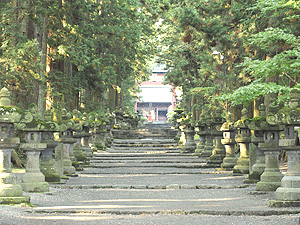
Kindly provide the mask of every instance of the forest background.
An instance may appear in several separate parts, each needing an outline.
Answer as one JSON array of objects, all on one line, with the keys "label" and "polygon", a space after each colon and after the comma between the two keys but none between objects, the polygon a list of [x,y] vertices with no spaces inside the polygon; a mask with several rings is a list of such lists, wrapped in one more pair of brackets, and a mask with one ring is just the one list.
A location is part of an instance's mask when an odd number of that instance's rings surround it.
[{"label": "forest background", "polygon": [[[169,71],[166,76],[166,81],[183,90],[183,107],[192,113],[196,121],[204,105],[212,109],[219,105],[233,112],[234,117],[238,117],[243,105],[249,108],[250,116],[257,114],[258,105],[264,101],[267,106],[271,103],[273,107],[283,106],[288,100],[288,94],[292,86],[298,88],[300,60],[299,30],[300,22],[300,2],[293,0],[185,0],[181,1],[171,0],[3,0],[0,4],[0,86],[8,88],[12,93],[14,104],[22,108],[32,103],[36,103],[41,113],[47,108],[84,109],[89,112],[105,108],[133,111],[134,103],[138,89],[138,83],[146,79],[151,70],[150,63],[154,60],[159,63],[164,63]],[[215,57],[212,52],[220,52]]]}]

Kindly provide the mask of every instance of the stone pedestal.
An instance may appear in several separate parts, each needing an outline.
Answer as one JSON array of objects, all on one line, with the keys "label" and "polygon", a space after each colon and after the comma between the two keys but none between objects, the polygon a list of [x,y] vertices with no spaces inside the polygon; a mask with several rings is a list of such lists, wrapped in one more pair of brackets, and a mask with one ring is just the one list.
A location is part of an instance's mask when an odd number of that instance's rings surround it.
[{"label": "stone pedestal", "polygon": [[80,144],[76,143],[73,148],[74,156],[75,154],[76,161],[74,161],[72,162],[72,166],[74,166],[77,172],[78,171],[83,171],[83,169],[82,165],[85,164],[86,164],[86,160],[87,158],[82,154],[83,150],[82,146]]},{"label": "stone pedestal", "polygon": [[205,146],[205,141],[206,131],[205,133],[206,128],[206,124],[204,122],[205,114],[204,116],[204,111],[203,109],[200,115],[199,121],[197,123],[196,127],[198,127],[198,131],[197,133],[199,136],[199,144],[198,142],[195,150],[195,154],[199,156],[200,157],[202,151],[204,150]]},{"label": "stone pedestal", "polygon": [[200,157],[205,158],[209,158],[211,156],[212,152],[213,148],[214,150],[213,139],[213,135],[212,137],[211,132],[207,131],[206,130],[205,143],[205,147],[204,147],[202,152],[201,150]]},{"label": "stone pedestal", "polygon": [[73,164],[75,162],[76,164],[77,160],[74,154],[74,146],[76,142],[76,139],[74,138],[68,138],[68,140],[66,140],[63,142],[69,145],[69,156]]},{"label": "stone pedestal", "polygon": [[288,165],[287,172],[281,181],[281,186],[277,188],[276,193],[275,191],[276,200],[269,201],[269,206],[282,207],[300,207],[300,151],[299,136],[298,131],[299,133],[299,128],[295,129],[294,127],[298,124],[299,118],[295,117],[294,118],[293,124],[286,125],[285,130],[285,135],[286,139],[280,140],[279,145],[286,151],[287,155],[287,159]]},{"label": "stone pedestal", "polygon": [[265,169],[260,178],[260,181],[257,183],[256,188],[257,191],[275,191],[281,184],[281,180],[283,177],[279,169],[278,163],[278,159],[280,148],[276,147],[275,147],[271,149],[267,147],[267,148],[260,146],[263,151],[265,155]]},{"label": "stone pedestal", "polygon": [[85,153],[86,157],[91,158],[93,156],[93,152],[90,146],[89,145],[89,139],[91,135],[92,134],[87,133],[83,134],[83,135],[81,139],[81,144]]},{"label": "stone pedestal", "polygon": [[282,178],[281,183],[281,187],[278,187],[275,193],[276,199],[277,200],[273,200],[269,201],[269,206],[290,207],[300,207],[300,146],[295,146],[291,147],[285,147],[286,153],[287,151],[288,161],[288,167],[286,175]]},{"label": "stone pedestal", "polygon": [[83,164],[87,164],[88,159],[87,158],[86,153],[81,144],[80,145],[80,140],[78,141],[77,139],[77,141],[74,145],[73,149],[73,153],[76,158],[76,160],[82,163]]},{"label": "stone pedestal", "polygon": [[247,132],[246,129],[244,135],[248,135],[248,138],[247,136],[243,137],[236,137],[235,140],[239,145],[240,147],[240,155],[236,165],[233,169],[233,173],[238,174],[248,174],[249,172],[249,144],[251,140],[250,135],[250,130],[247,129]]},{"label": "stone pedestal", "polygon": [[218,167],[219,166],[220,166],[223,161],[224,158],[226,153],[225,151],[225,147],[224,146],[221,142],[222,136],[218,136],[221,135],[223,133],[219,132],[218,131],[218,135],[216,133],[214,134],[215,138],[215,143],[216,143],[215,147],[212,152],[212,154],[209,159],[207,163],[208,164],[214,165]]},{"label": "stone pedestal", "polygon": [[225,147],[226,154],[222,164],[221,165],[221,170],[230,171],[232,170],[237,163],[237,159],[235,155],[234,146],[236,143],[234,137],[234,133],[233,131],[229,131],[229,128],[228,130],[223,132],[223,137],[224,137],[221,141],[222,143]]},{"label": "stone pedestal", "polygon": [[72,152],[71,154],[73,155],[73,146],[76,141],[73,137],[72,139],[71,131],[67,131],[65,132],[61,132],[60,134],[60,138],[57,140],[63,144],[62,160],[63,162],[63,174],[67,175],[71,175],[75,174],[76,169],[75,168],[72,164],[71,158],[70,156],[70,152]]},{"label": "stone pedestal", "polygon": [[75,140],[76,138],[76,143],[74,145],[73,149],[73,153],[77,161],[81,163],[82,164],[87,164],[88,159],[87,157],[87,153],[85,149],[84,149],[82,145],[83,133],[75,133],[74,136]]},{"label": "stone pedestal", "polygon": [[233,168],[233,173],[238,175],[241,174],[248,174],[249,172],[249,144],[251,141],[251,132],[248,127],[249,121],[247,116],[248,112],[247,108],[243,108],[241,112],[242,114],[241,119],[235,122],[234,126],[236,129],[235,141],[239,144],[240,148],[240,155],[237,161],[237,165]]},{"label": "stone pedestal", "polygon": [[53,156],[54,148],[57,146],[58,142],[54,141],[54,136],[52,132],[42,132],[42,139],[41,143],[45,143],[47,146],[45,150],[41,152],[41,156],[40,169],[43,174],[44,174],[46,183],[47,182],[59,182],[61,181],[60,176],[60,174],[58,173],[56,168],[55,168]]},{"label": "stone pedestal", "polygon": [[22,182],[21,184],[23,191],[28,192],[48,192],[49,190],[49,184],[45,181],[45,177],[41,172],[39,166],[39,159],[41,152],[42,151],[46,149],[47,145],[48,144],[42,143],[23,143],[22,142],[21,147],[26,154],[27,158],[26,165],[26,171],[22,178]]},{"label": "stone pedestal", "polygon": [[205,144],[205,137],[202,133],[198,132],[199,138],[200,139],[196,146],[195,153],[196,155],[200,156],[202,151],[204,150]]},{"label": "stone pedestal", "polygon": [[[15,174],[11,172],[11,153],[13,148],[16,147],[19,143],[19,138],[7,138],[3,139],[0,139],[0,204],[10,204],[29,203],[30,199],[28,196],[23,196],[22,193],[22,189],[21,185],[17,183],[17,178]],[[4,124],[0,124],[0,129],[2,129]]]},{"label": "stone pedestal", "polygon": [[104,150],[106,149],[105,140],[105,135],[106,131],[103,129],[96,129],[95,134],[94,132],[94,137],[93,139],[95,147],[96,145],[97,150]]},{"label": "stone pedestal", "polygon": [[[251,137],[251,141],[255,146],[257,151],[256,156],[255,164],[252,167],[252,169],[249,174],[249,181],[256,182],[257,182],[260,180],[260,176],[261,176],[265,169],[265,156],[262,150],[258,147],[259,143],[264,143],[262,135],[258,134],[254,136],[256,137]],[[260,132],[256,131],[254,132],[258,133]]]},{"label": "stone pedestal", "polygon": [[248,182],[253,183],[260,181],[260,177],[261,175],[264,171],[265,167],[265,156],[263,152],[259,147],[259,143],[264,143],[264,131],[261,129],[265,129],[268,127],[266,119],[266,108],[264,104],[260,104],[259,109],[259,114],[251,120],[252,121],[248,124],[248,128],[254,131],[254,135],[251,136],[251,140],[252,144],[250,147],[250,169],[248,178]]},{"label": "stone pedestal", "polygon": [[73,150],[74,139],[72,138],[62,138],[63,148],[63,173],[66,175],[75,174],[76,169],[75,168],[72,164],[72,161],[70,155],[71,146],[72,148],[72,152]]},{"label": "stone pedestal", "polygon": [[66,176],[64,174],[64,169],[63,158],[64,160],[63,154],[63,150],[64,148],[62,143],[57,143],[59,144],[55,147],[54,151],[55,149],[55,167],[61,178],[66,178]]},{"label": "stone pedestal", "polygon": [[[111,127],[108,125],[106,125],[106,130],[107,132],[105,134],[106,145],[107,147],[111,147],[111,144],[113,140],[112,132],[111,131]],[[133,126],[134,128],[132,129],[136,129],[138,128]]]},{"label": "stone pedestal", "polygon": [[222,111],[223,110],[219,107],[217,108],[216,109],[215,116],[212,115],[211,124],[211,135],[214,137],[215,141],[215,148],[214,148],[210,157],[207,163],[208,164],[213,165],[217,167],[219,167],[223,161],[223,160],[225,156],[225,148],[224,146],[221,142],[223,135],[222,131],[220,130],[223,123],[224,122],[222,116],[221,117]]},{"label": "stone pedestal", "polygon": [[186,142],[183,148],[182,153],[194,153],[196,148],[196,144],[194,140],[195,131],[193,127],[189,126],[184,130],[184,131],[186,138]]},{"label": "stone pedestal", "polygon": [[281,173],[279,169],[279,165],[278,158],[281,148],[279,145],[279,134],[282,129],[283,131],[283,126],[275,125],[276,123],[273,123],[274,119],[273,121],[274,116],[270,116],[271,119],[267,118],[267,121],[271,121],[274,125],[268,125],[263,128],[264,134],[264,143],[259,143],[258,146],[265,154],[265,169],[261,176],[260,182],[257,183],[256,188],[257,191],[274,191],[280,186],[283,175]]}]

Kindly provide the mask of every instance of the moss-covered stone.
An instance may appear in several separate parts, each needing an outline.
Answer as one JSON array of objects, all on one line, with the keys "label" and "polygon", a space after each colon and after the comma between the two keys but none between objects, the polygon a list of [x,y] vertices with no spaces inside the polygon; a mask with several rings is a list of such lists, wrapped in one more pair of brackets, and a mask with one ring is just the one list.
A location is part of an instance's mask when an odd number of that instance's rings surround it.
[{"label": "moss-covered stone", "polygon": [[45,182],[31,182],[29,183],[21,183],[21,184],[23,191],[28,192],[48,192],[49,190],[49,183]]},{"label": "moss-covered stone", "polygon": [[19,204],[24,203],[29,204],[30,202],[30,197],[28,196],[22,196],[20,197],[0,197],[0,204]]},{"label": "moss-covered stone", "polygon": [[61,182],[61,179],[59,174],[57,173],[43,173],[45,176],[45,181],[48,182],[53,182],[57,183]]}]

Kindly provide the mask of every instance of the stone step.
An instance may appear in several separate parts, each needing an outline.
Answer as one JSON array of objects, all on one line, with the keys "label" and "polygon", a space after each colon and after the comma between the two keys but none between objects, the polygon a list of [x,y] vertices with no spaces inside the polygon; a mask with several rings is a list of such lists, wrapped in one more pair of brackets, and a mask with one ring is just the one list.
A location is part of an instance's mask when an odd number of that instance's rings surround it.
[{"label": "stone step", "polygon": [[158,158],[166,157],[170,158],[171,157],[175,157],[179,159],[188,157],[199,158],[193,154],[188,154],[174,153],[172,152],[167,154],[159,152],[157,153],[142,153],[144,152],[136,153],[110,153],[105,151],[104,153],[104,151],[100,153],[94,153],[93,159],[96,159],[100,157],[103,158],[123,158],[127,158],[136,157],[134,158],[141,157],[148,157],[146,158],[153,157],[160,157]]},{"label": "stone step", "polygon": [[137,150],[146,151],[144,150],[149,151],[168,151],[177,150],[181,150],[181,148],[179,147],[154,147],[156,148],[146,146],[144,147],[135,147],[137,148],[131,147],[118,147],[112,146],[112,147],[107,149],[108,153],[111,150],[130,150],[139,151]]},{"label": "stone step", "polygon": [[144,185],[145,186],[166,186],[174,184],[181,185],[189,185],[198,186],[202,188],[226,188],[235,186],[239,186],[243,185],[243,181],[246,177],[246,175],[238,176],[230,176],[231,172],[217,172],[212,169],[203,169],[207,173],[195,174],[136,174],[132,175],[114,174],[92,174],[80,173],[78,177],[71,178],[67,184],[60,185],[53,185],[58,187],[65,186],[81,185],[86,186],[106,186],[106,187],[115,185],[132,186]]},{"label": "stone step", "polygon": [[113,137],[116,139],[143,139],[147,138],[164,139],[172,139],[176,137],[177,131],[177,130],[166,128],[160,128],[156,129],[147,129],[127,130],[112,130]]},{"label": "stone step", "polygon": [[[76,214],[83,213],[87,218],[88,212],[93,215],[107,213],[122,215],[126,214],[135,215],[139,215],[150,214],[154,215],[167,213],[172,214],[194,214],[188,216],[190,217],[195,214],[222,215],[230,216],[219,222],[211,221],[206,224],[216,224],[227,223],[229,217],[234,216],[240,216],[237,224],[241,224],[241,217],[243,221],[247,216],[252,215],[260,216],[267,215],[282,215],[292,213],[299,213],[299,208],[293,209],[282,209],[278,210],[266,207],[266,198],[271,197],[268,195],[262,198],[248,195],[250,191],[255,189],[255,187],[229,189],[172,189],[158,190],[144,189],[146,190],[135,189],[121,190],[117,188],[111,189],[59,189],[51,195],[47,195],[47,201],[39,194],[32,194],[32,203],[38,206],[26,209],[31,212],[31,217],[37,213],[40,217],[44,215],[50,217],[49,213],[53,213],[54,219],[57,219],[57,213],[73,213],[75,223]],[[268,223],[268,218],[264,217],[262,223],[250,222],[243,224],[264,224]],[[278,224],[288,224],[278,216]],[[185,224],[199,224],[196,219]],[[144,220],[141,224],[146,224]],[[161,223],[165,225],[170,223]],[[106,220],[99,220],[104,222]]]},{"label": "stone step", "polygon": [[126,143],[112,143],[111,146],[113,148],[125,147],[129,148],[146,147],[158,148],[162,147],[167,148],[177,147],[177,144],[169,144],[165,143],[167,144],[157,143],[158,144],[154,143],[130,143],[132,144]]},{"label": "stone step", "polygon": [[164,144],[168,143],[169,145],[169,143],[174,144],[172,143],[176,144],[176,141],[172,139],[114,139],[113,143],[123,144],[125,143],[129,144],[142,143],[158,143],[156,144],[160,143]]},{"label": "stone step", "polygon": [[142,129],[146,129],[144,128],[151,129],[167,128],[171,128],[172,126],[172,124],[168,123],[163,123],[159,121],[154,121],[150,123],[145,123],[141,126],[138,128]]},{"label": "stone step", "polygon": [[[216,171],[211,168],[204,168],[200,174],[140,174],[93,174],[89,173],[88,175],[85,171],[79,173],[78,177],[73,177],[68,181],[68,185],[80,185],[78,184],[87,185],[119,185],[164,185],[177,184],[181,185],[185,184],[192,185],[210,185],[222,187],[228,186],[228,182],[229,184],[238,186],[245,179],[246,175],[236,176],[230,176],[231,172],[225,171]],[[57,185],[61,187],[61,184]],[[65,186],[65,184],[62,185]]]},{"label": "stone step", "polygon": [[131,149],[121,149],[123,150],[119,149],[108,149],[110,150],[106,150],[110,153],[140,153],[155,154],[160,153],[164,154],[175,153],[179,153],[182,151],[178,150],[171,150],[163,149],[159,150],[143,149],[135,149],[137,150]]},{"label": "stone step", "polygon": [[136,185],[128,184],[130,185],[118,184],[111,184],[91,185],[86,185],[88,184],[80,185],[64,185],[63,187],[58,185],[54,185],[54,187],[62,189],[155,189],[159,190],[166,189],[172,190],[177,189],[230,189],[241,188],[245,188],[249,187],[249,184],[237,185],[238,186],[228,185],[222,186],[210,184],[209,185],[197,184],[199,185],[191,184],[179,184],[175,183],[177,184],[161,185],[142,185],[140,184]]},{"label": "stone step", "polygon": [[129,158],[124,159],[120,158],[115,159],[113,158],[107,158],[103,159],[99,158],[100,159],[94,159],[90,161],[91,164],[96,163],[141,163],[145,164],[150,163],[189,163],[205,163],[206,161],[207,160],[188,159],[183,159],[179,160],[175,158],[176,159],[172,159],[162,158],[164,159],[156,158],[133,158]]},{"label": "stone step", "polygon": [[87,174],[202,174],[205,169],[209,169],[213,167],[204,163],[203,167],[199,168],[182,168],[176,167],[178,168],[172,167],[121,167],[106,167],[98,168],[90,167],[84,168],[84,173]]},{"label": "stone step", "polygon": [[94,163],[90,165],[89,166],[89,167],[98,168],[110,168],[129,167],[135,167],[135,168],[139,167],[143,168],[152,167],[159,167],[163,168],[167,167],[172,168],[201,168],[206,167],[206,163],[141,163],[137,162],[139,163]]}]

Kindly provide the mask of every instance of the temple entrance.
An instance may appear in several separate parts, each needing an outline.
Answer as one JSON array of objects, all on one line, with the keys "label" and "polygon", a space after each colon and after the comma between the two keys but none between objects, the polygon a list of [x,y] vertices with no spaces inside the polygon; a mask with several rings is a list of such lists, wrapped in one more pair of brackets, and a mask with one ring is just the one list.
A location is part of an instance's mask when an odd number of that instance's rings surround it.
[{"label": "temple entrance", "polygon": [[158,121],[167,121],[168,117],[167,119],[167,110],[158,110],[158,115],[157,113],[158,117]]}]

